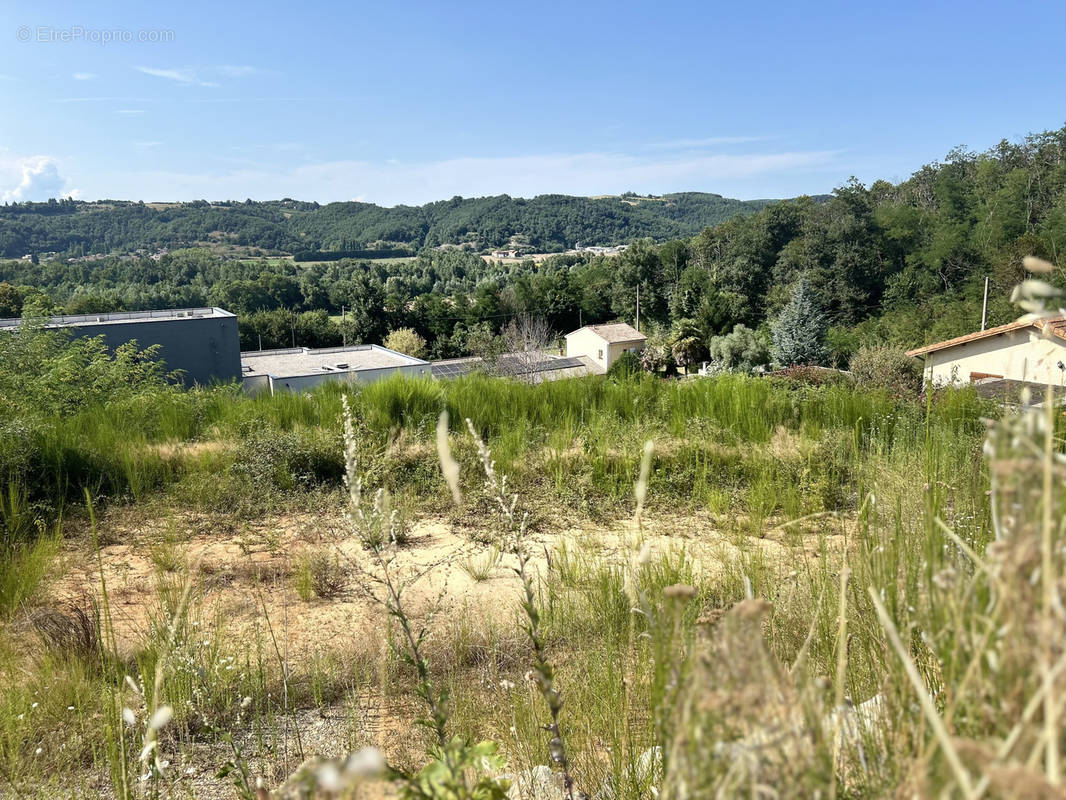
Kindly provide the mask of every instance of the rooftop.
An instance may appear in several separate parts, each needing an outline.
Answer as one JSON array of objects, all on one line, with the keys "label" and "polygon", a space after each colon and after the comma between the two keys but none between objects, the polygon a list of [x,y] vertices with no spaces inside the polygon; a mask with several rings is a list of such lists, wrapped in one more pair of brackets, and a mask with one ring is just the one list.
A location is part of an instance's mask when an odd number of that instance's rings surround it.
[{"label": "rooftop", "polygon": [[[1010,405],[1021,405],[1024,398],[1024,391],[1029,390],[1028,405],[1041,406],[1046,402],[1047,397],[1048,385],[1034,382],[997,378],[986,378],[975,381],[971,384],[980,396],[998,401]],[[1053,388],[1053,400],[1057,405],[1063,401],[1064,393],[1063,387],[1057,386]]]},{"label": "rooftop", "polygon": [[[54,316],[44,323],[47,328],[55,328],[126,324],[132,323],[172,321],[194,318],[198,319],[211,318],[235,318],[234,314],[217,307],[202,308],[136,311],[130,312],[111,312],[95,314]],[[19,327],[22,323],[22,319],[18,318],[0,319],[0,329]]]},{"label": "rooftop", "polygon": [[277,378],[317,375],[328,373],[342,373],[384,368],[425,365],[425,361],[375,345],[358,345],[354,346],[312,349],[308,348],[296,348],[241,352],[242,376],[270,375]]},{"label": "rooftop", "polygon": [[608,343],[643,341],[648,338],[627,323],[610,323],[612,324],[589,325],[573,332],[569,336],[584,330],[591,331]]},{"label": "rooftop", "polygon": [[1013,322],[957,337],[911,350],[907,352],[908,356],[921,356],[931,352],[942,350],[985,338],[1033,327],[1048,335],[1066,340],[1066,316],[1060,315],[1051,317],[1037,318],[1024,318]]},{"label": "rooftop", "polygon": [[501,354],[493,363],[486,363],[482,357],[470,357],[449,359],[432,362],[432,375],[438,378],[455,378],[483,368],[502,375],[523,375],[576,369],[586,365],[577,358],[569,358],[549,355],[537,352]]}]

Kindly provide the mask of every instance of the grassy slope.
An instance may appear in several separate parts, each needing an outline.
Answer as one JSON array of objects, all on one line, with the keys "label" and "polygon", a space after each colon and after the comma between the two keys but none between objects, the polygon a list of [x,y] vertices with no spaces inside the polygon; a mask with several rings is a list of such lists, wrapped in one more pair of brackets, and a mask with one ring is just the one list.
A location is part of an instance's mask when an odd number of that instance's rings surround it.
[{"label": "grassy slope", "polygon": [[[750,592],[773,603],[767,625],[771,661],[806,666],[779,694],[815,708],[829,708],[837,689],[859,701],[880,694],[890,706],[886,755],[871,773],[851,778],[853,787],[875,795],[905,779],[931,736],[909,699],[907,677],[885,653],[885,639],[864,587],[881,587],[900,629],[939,632],[916,656],[929,679],[947,687],[973,669],[965,654],[974,646],[956,604],[974,601],[957,581],[942,596],[932,577],[965,566],[933,520],[941,517],[968,546],[980,551],[992,534],[979,449],[983,408],[967,393],[938,398],[928,409],[841,387],[808,388],[737,377],[678,384],[649,379],[620,385],[598,378],[529,386],[477,377],[447,384],[398,380],[372,385],[353,397],[359,447],[369,487],[387,484],[412,516],[446,513],[482,540],[492,538],[492,504],[478,489],[478,458],[461,420],[471,418],[539,528],[591,515],[604,520],[632,513],[632,489],[645,439],[659,443],[648,478],[650,514],[689,509],[730,528],[739,550],[715,572],[695,573],[678,550],[645,561],[612,560],[592,547],[557,551],[539,589],[545,640],[557,660],[575,769],[584,786],[626,781],[625,766],[652,743],[671,744],[670,720],[715,730],[726,721],[744,731],[768,722],[704,713],[703,687],[700,662],[678,658],[694,648],[740,648],[734,639],[681,646],[700,630],[696,618],[716,617]],[[66,641],[50,646],[31,645],[24,627],[7,628],[3,670],[11,684],[0,710],[0,764],[26,787],[46,785],[51,764],[73,760],[98,777],[121,764],[116,745],[138,750],[138,727],[121,734],[110,703],[138,704],[121,682],[123,674],[151,676],[158,658],[175,661],[165,672],[159,695],[177,709],[177,721],[166,737],[168,752],[222,760],[217,740],[195,721],[204,713],[216,724],[244,731],[251,719],[275,741],[286,738],[282,696],[302,710],[383,686],[393,715],[414,713],[400,701],[410,676],[401,662],[301,661],[287,665],[292,675],[285,692],[264,617],[255,635],[229,636],[225,620],[197,619],[214,628],[210,647],[195,646],[194,617],[181,616],[179,652],[168,653],[166,621],[185,585],[206,579],[181,567],[180,542],[153,543],[158,625],[147,630],[133,660],[107,661]],[[227,526],[301,508],[339,507],[339,394],[334,391],[253,400],[217,393],[183,394],[93,409],[41,433],[28,452],[71,482],[66,496],[75,503],[81,486],[163,517],[199,510]],[[499,690],[501,680],[520,684],[531,654],[507,627],[443,624],[431,639],[435,680],[452,687],[452,730],[497,740],[514,767],[545,762],[541,706],[535,692]],[[466,507],[452,512],[431,441],[440,408],[451,411],[453,449],[461,465]],[[836,674],[840,549],[827,543],[848,531],[850,656],[841,678],[818,685],[816,677]],[[816,735],[814,751],[799,753],[800,767],[769,778],[781,787],[825,787],[833,774],[824,761],[827,743]],[[773,529],[794,552],[788,573],[745,544]],[[712,753],[692,752],[681,761],[710,781],[725,780]],[[1011,721],[962,716],[959,730],[987,738]],[[937,786],[952,779],[934,748],[926,769]],[[390,756],[418,765],[418,740],[403,736],[404,747]],[[299,566],[293,579],[296,591],[308,595],[313,566]],[[747,650],[728,657],[758,660],[758,632],[747,631]],[[633,586],[640,586],[648,610],[638,618],[631,614]],[[780,523],[812,513],[804,536]],[[694,585],[695,594],[670,601],[666,586]],[[991,688],[999,678],[981,666],[970,677]],[[740,674],[731,674],[732,692],[753,691]],[[780,673],[750,668],[753,678],[781,681]],[[228,657],[241,666],[234,674],[218,665]],[[48,559],[46,552],[26,555],[26,564]],[[696,679],[685,694],[669,687]],[[239,709],[243,696],[252,697],[252,712]],[[635,784],[620,791],[634,798],[642,792]],[[40,503],[53,490],[38,484]]]}]

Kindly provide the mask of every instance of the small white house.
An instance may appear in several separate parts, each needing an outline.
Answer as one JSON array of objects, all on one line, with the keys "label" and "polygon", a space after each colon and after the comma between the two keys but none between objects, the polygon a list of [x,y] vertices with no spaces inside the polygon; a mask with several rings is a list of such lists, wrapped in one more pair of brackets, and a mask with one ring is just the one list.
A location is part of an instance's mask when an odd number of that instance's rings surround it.
[{"label": "small white house", "polygon": [[939,385],[971,383],[986,379],[1001,379],[1059,386],[1066,385],[1066,315],[1038,319],[1017,321],[908,351],[907,355],[924,359],[924,377],[927,384]]},{"label": "small white house", "polygon": [[605,372],[624,352],[639,352],[644,349],[647,337],[625,322],[599,325],[588,325],[566,335],[566,357],[571,358],[587,358],[597,370]]}]

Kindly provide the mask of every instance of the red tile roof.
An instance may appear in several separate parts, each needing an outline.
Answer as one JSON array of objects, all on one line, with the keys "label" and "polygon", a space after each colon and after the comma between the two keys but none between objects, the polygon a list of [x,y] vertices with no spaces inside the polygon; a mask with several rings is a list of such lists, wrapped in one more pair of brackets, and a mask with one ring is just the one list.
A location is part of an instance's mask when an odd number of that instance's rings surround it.
[{"label": "red tile roof", "polygon": [[1048,335],[1066,340],[1066,316],[1061,315],[1039,319],[1025,319],[968,334],[908,351],[906,355],[914,357],[964,344],[972,341],[1034,327]]}]

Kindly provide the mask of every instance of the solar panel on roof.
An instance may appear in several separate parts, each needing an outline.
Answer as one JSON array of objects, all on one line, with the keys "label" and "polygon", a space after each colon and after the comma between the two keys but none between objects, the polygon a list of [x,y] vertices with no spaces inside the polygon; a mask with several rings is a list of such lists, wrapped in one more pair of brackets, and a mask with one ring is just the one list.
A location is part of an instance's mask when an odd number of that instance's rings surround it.
[{"label": "solar panel on roof", "polygon": [[[513,355],[509,356],[500,356],[496,366],[498,371],[514,375],[539,373],[560,370],[579,368],[583,366],[583,362],[577,358],[555,358],[526,362],[521,357]],[[440,378],[453,378],[468,374],[486,366],[483,361],[476,359],[463,361],[431,364],[431,371],[434,376]]]},{"label": "solar panel on roof", "polygon": [[448,378],[457,377],[468,373],[475,366],[469,362],[461,362],[459,363],[439,363],[431,365],[431,371],[433,375],[437,377]]}]

